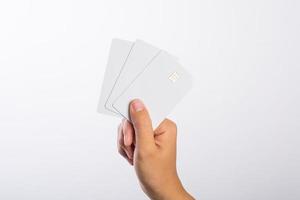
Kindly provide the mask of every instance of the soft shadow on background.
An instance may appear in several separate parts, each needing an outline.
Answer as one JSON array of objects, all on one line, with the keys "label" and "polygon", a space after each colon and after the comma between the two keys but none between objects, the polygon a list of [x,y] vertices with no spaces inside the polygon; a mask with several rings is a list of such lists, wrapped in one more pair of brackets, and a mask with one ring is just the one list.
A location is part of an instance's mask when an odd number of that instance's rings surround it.
[{"label": "soft shadow on background", "polygon": [[139,38],[156,45],[178,56],[179,60],[194,76],[194,88],[169,117],[178,123],[179,130],[178,147],[178,169],[184,185],[197,199],[222,200],[300,200],[300,88],[300,46],[300,2],[295,0],[231,0],[227,1],[217,0],[152,1],[140,0],[81,1],[62,0],[42,1],[38,0],[0,1],[0,199],[11,200],[28,199],[32,200],[147,199],[139,187],[132,168],[118,154],[116,148],[116,131],[119,120],[95,113],[111,39],[117,37],[132,40]]}]

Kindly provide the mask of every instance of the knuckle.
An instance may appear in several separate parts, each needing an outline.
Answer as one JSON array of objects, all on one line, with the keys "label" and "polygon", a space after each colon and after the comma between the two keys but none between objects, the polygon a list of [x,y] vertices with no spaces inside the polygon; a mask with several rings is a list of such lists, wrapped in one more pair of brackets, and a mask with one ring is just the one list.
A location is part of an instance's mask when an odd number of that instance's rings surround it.
[{"label": "knuckle", "polygon": [[175,123],[172,121],[170,121],[170,127],[172,127],[172,129],[177,130],[177,126],[176,123]]},{"label": "knuckle", "polygon": [[177,127],[176,123],[171,120],[167,119],[166,121],[167,125],[167,127],[171,130],[176,132],[177,131]]}]

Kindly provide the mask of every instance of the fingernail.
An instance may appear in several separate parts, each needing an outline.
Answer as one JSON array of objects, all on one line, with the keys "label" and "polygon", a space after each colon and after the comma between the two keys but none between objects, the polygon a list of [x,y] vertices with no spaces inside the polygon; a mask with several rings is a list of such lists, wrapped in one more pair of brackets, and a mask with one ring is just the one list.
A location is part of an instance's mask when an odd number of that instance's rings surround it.
[{"label": "fingernail", "polygon": [[131,106],[131,107],[133,111],[138,112],[144,110],[145,107],[142,101],[138,99],[136,99],[132,101]]}]

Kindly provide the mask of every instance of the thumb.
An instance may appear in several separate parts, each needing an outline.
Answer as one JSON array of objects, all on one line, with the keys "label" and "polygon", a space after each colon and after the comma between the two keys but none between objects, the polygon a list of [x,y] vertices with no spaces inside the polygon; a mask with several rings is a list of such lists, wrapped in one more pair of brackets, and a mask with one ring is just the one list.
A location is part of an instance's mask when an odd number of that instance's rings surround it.
[{"label": "thumb", "polygon": [[141,100],[137,99],[134,100],[130,102],[130,118],[134,128],[135,129],[136,141],[137,148],[141,148],[148,147],[155,144],[154,141],[154,134],[152,126],[152,123],[148,112],[145,106]]}]

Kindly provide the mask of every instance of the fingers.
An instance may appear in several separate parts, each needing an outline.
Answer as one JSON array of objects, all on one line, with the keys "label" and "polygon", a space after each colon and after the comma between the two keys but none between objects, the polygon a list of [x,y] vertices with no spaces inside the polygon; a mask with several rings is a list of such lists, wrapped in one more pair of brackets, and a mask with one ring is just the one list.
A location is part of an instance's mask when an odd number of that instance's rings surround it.
[{"label": "fingers", "polygon": [[136,142],[137,148],[144,148],[154,146],[155,142],[154,143],[154,138],[152,124],[150,117],[146,108],[141,100],[137,99],[136,99],[131,102],[130,107],[130,116],[134,129],[136,138]]},{"label": "fingers", "polygon": [[118,150],[119,154],[123,156],[129,163],[129,164],[133,165],[133,160],[128,158],[126,153],[122,148]]},{"label": "fingers", "polygon": [[132,160],[133,158],[133,141],[134,135],[133,137],[134,131],[132,125],[125,119],[124,118],[122,125],[122,132],[124,137],[123,138],[124,142],[123,140],[124,147],[128,157]]},{"label": "fingers", "polygon": [[127,147],[124,143],[124,138],[123,127],[124,121],[119,125],[118,132],[118,136],[117,141],[118,151],[132,166],[133,162],[133,146],[131,144],[128,146]]},{"label": "fingers", "polygon": [[133,144],[134,138],[134,130],[131,124],[128,120],[124,119],[123,120],[123,124],[122,129],[124,136],[124,142],[125,146],[131,146]]}]

